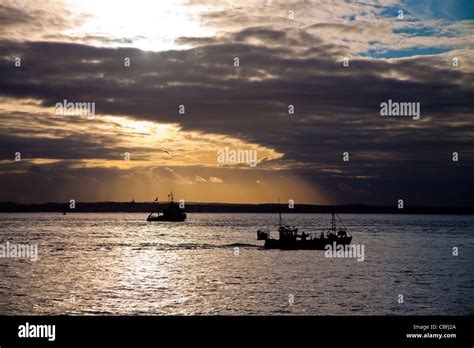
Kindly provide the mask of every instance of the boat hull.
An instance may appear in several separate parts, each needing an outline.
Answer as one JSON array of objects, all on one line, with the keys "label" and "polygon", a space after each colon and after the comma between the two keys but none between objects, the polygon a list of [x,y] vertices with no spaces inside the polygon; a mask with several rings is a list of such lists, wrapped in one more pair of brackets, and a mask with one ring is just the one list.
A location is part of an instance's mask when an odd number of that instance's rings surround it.
[{"label": "boat hull", "polygon": [[337,238],[333,239],[327,238],[322,239],[302,240],[286,240],[269,239],[265,240],[264,248],[269,249],[296,250],[325,250],[327,244],[332,246],[334,242],[338,245],[348,245],[351,243],[352,237],[349,237]]}]

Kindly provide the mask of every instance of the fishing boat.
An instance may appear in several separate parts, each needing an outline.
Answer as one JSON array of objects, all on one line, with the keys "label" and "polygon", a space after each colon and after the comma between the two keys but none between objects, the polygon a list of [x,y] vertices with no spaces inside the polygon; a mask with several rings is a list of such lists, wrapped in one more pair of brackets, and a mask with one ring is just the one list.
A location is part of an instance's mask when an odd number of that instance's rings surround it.
[{"label": "fishing boat", "polygon": [[[184,209],[178,203],[174,202],[174,197],[172,191],[168,196],[169,200],[167,205],[161,211],[159,210],[155,212],[151,212],[147,218],[147,221],[164,221],[177,222],[181,222],[185,220],[187,216]],[[155,200],[155,202],[158,201],[158,196]]]},{"label": "fishing boat", "polygon": [[[259,230],[257,232],[257,240],[265,240],[264,248],[271,249],[300,250],[324,250],[327,245],[349,245],[352,240],[352,236],[342,221],[336,213],[332,212],[331,227],[324,229],[320,232],[303,232],[299,233],[298,229],[294,226],[282,225],[281,220],[281,208],[279,214],[279,226],[278,231],[279,235],[279,239],[271,239],[270,232]],[[339,228],[337,225],[336,216],[341,225]]]}]

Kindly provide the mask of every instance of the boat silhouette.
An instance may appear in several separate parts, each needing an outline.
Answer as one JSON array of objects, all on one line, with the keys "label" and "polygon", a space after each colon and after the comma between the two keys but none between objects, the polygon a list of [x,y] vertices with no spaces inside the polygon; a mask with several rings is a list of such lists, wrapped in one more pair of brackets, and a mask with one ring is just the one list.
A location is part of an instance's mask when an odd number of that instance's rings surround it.
[{"label": "boat silhouette", "polygon": [[[178,203],[174,202],[174,197],[172,191],[168,196],[169,200],[167,205],[160,211],[151,212],[147,218],[147,221],[164,221],[177,222],[181,222],[185,220],[187,216],[184,209]],[[156,203],[158,201],[158,197],[155,200]]]},{"label": "boat silhouette", "polygon": [[[298,233],[298,229],[294,226],[282,225],[281,220],[281,209],[279,209],[279,226],[278,231],[279,235],[279,239],[272,239],[269,232],[260,230],[257,231],[257,240],[265,240],[264,248],[271,249],[300,250],[324,250],[327,245],[347,245],[351,243],[352,237],[342,221],[335,212],[332,213],[331,226],[330,228],[324,229],[319,233],[311,232],[304,232]],[[336,216],[342,226],[343,227],[338,227],[336,221]]]}]

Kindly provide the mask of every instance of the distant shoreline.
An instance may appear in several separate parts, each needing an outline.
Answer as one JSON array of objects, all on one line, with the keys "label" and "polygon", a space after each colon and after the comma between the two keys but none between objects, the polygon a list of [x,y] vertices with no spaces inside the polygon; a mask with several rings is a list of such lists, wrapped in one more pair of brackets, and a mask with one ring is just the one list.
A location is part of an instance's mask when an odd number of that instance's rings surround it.
[{"label": "distant shoreline", "polygon": [[[53,203],[25,204],[10,202],[0,202],[0,212],[5,213],[50,212],[107,213],[105,212],[129,213],[133,212],[148,213],[164,207],[167,203],[129,202],[96,202],[92,203],[80,202],[75,202],[75,209],[69,209],[69,203]],[[403,209],[399,209],[395,206],[381,206],[356,204],[344,205],[327,205],[295,204],[294,209],[289,209],[287,205],[282,204],[281,207],[283,213],[332,213],[330,212],[357,214],[425,214],[460,215],[474,215],[474,207],[437,207],[415,206],[407,206]],[[204,203],[186,203],[185,208],[187,213],[277,213],[279,209],[277,204],[248,204]]]}]

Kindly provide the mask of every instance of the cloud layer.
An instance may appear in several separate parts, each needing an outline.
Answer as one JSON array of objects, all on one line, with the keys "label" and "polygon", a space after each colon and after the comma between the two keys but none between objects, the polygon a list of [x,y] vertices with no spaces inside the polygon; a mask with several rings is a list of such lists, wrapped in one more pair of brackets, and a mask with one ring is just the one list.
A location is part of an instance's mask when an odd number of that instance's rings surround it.
[{"label": "cloud layer", "polygon": [[[0,89],[2,97],[0,143],[1,181],[0,199],[44,200],[66,197],[72,186],[98,180],[104,188],[87,190],[83,200],[119,199],[138,191],[143,198],[147,195],[145,187],[155,180],[174,184],[194,193],[192,201],[217,186],[226,196],[216,193],[203,200],[248,201],[269,200],[287,185],[286,195],[309,202],[391,204],[401,197],[411,204],[444,205],[473,205],[473,138],[472,113],[474,100],[472,58],[472,20],[450,21],[437,18],[418,20],[408,9],[405,22],[383,12],[396,10],[396,3],[367,2],[347,4],[328,2],[312,4],[215,3],[200,14],[199,21],[216,31],[216,35],[203,37],[176,37],[175,42],[186,49],[155,52],[129,47],[111,47],[110,42],[95,46],[70,40],[37,40],[30,26],[31,40],[24,40],[13,34],[11,27],[26,25],[33,12],[3,6],[1,15],[10,18],[10,29],[2,31],[0,42]],[[215,150],[228,144],[241,148],[259,148],[262,160],[255,170],[242,166],[231,168],[212,163]],[[55,104],[64,100],[95,102],[97,118],[58,118],[52,111]],[[380,103],[390,100],[405,102],[420,102],[421,119],[380,117]],[[156,154],[159,142],[150,140],[150,134],[160,133],[160,126],[174,131],[161,137],[162,150],[175,150],[176,156],[161,163]],[[29,158],[56,160],[36,163],[19,171],[17,163],[11,163],[16,150],[29,154]],[[134,165],[109,165],[126,151],[134,153]],[[408,54],[410,49],[443,47],[443,53],[419,55]],[[38,187],[31,196],[14,190],[28,181]],[[42,25],[59,35],[62,24],[57,21],[48,26],[42,16]],[[404,57],[387,59],[378,57],[391,50],[403,52]],[[266,181],[265,194],[251,196]],[[431,32],[426,28],[441,23],[446,25]],[[460,162],[452,162],[452,152],[459,152]],[[14,67],[14,57],[21,57],[21,67]],[[179,115],[179,105],[185,105],[186,115]],[[248,196],[236,196],[236,186]],[[124,58],[130,58],[130,67],[124,66]],[[343,161],[344,152],[349,153],[349,162]],[[121,182],[131,189],[117,189]],[[170,182],[164,173],[174,173]],[[288,112],[290,104],[294,107],[294,115]],[[203,5],[194,1],[189,7]],[[136,182],[147,182],[138,188]],[[453,67],[453,57],[459,64]]]}]

